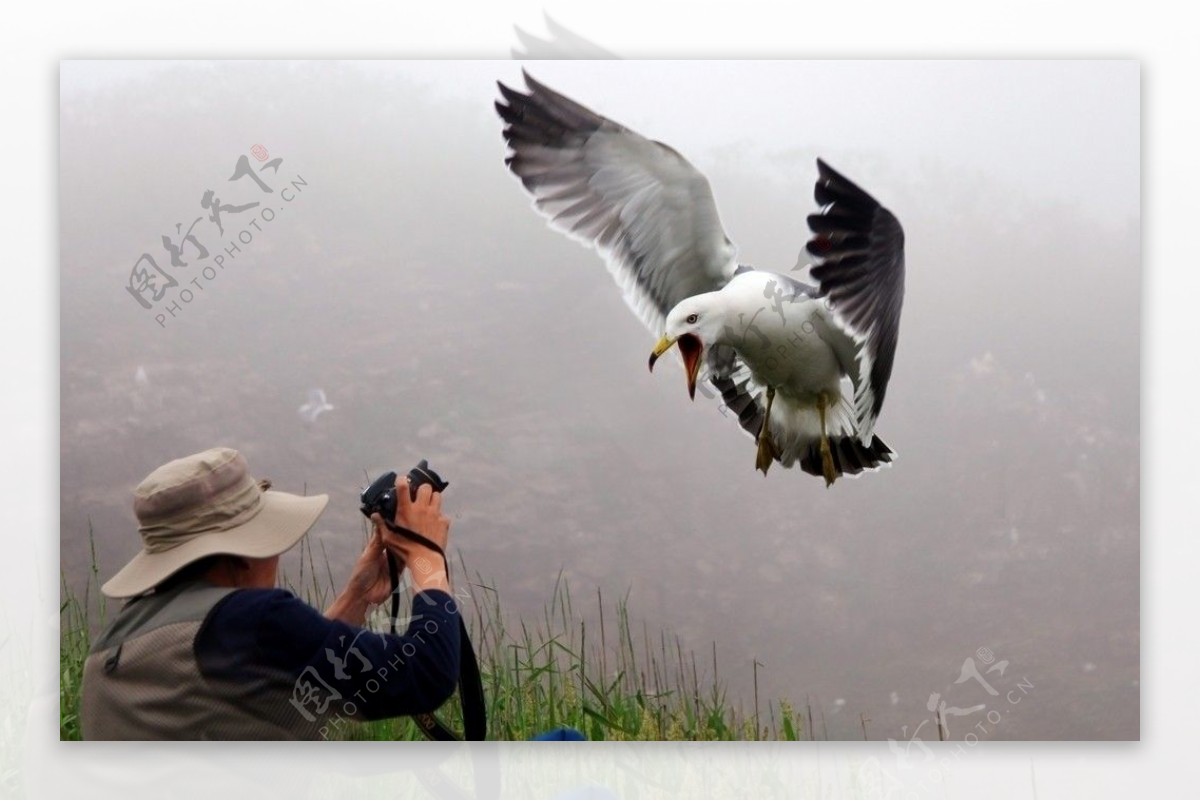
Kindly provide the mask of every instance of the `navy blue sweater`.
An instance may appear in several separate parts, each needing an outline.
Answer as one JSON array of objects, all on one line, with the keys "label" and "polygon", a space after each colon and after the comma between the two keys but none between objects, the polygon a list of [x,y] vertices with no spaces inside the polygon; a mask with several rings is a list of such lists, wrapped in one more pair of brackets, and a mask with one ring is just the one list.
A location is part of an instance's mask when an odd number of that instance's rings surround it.
[{"label": "navy blue sweater", "polygon": [[441,706],[456,689],[460,658],[459,614],[456,600],[444,591],[432,590],[414,596],[409,624],[403,635],[381,634],[330,619],[284,590],[242,589],[231,593],[212,608],[195,639],[195,653],[203,675],[236,680],[281,674],[309,694],[313,707],[332,706],[339,715],[369,720],[431,712]]}]

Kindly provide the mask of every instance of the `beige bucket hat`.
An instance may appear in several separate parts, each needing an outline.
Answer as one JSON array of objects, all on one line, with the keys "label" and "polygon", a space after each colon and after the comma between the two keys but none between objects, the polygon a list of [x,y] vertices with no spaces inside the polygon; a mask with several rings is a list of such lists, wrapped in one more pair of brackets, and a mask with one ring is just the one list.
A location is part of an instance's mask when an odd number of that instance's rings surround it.
[{"label": "beige bucket hat", "polygon": [[134,507],[143,544],[142,550],[101,588],[104,594],[117,599],[141,595],[187,565],[209,555],[228,554],[262,559],[288,551],[312,526],[327,505],[328,495],[300,496],[263,489],[249,474],[245,460],[236,450],[221,447],[174,460],[151,472],[134,491]]}]

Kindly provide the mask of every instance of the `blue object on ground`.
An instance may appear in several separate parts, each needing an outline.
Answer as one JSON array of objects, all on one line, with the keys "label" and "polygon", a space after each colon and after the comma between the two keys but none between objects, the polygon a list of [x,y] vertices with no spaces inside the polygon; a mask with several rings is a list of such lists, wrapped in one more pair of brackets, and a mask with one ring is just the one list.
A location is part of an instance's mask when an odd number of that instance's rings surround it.
[{"label": "blue object on ground", "polygon": [[587,739],[581,732],[573,728],[564,726],[555,728],[548,731],[537,734],[530,738],[532,740],[561,740],[582,741]]}]

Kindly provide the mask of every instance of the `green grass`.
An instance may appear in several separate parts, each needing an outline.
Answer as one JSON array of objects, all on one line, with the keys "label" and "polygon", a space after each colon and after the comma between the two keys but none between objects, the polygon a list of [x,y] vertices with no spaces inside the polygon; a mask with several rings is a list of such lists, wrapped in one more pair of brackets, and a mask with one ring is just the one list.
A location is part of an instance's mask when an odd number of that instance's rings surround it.
[{"label": "green grass", "polygon": [[[758,701],[758,663],[746,666],[754,675],[754,709],[746,711],[729,700],[719,669],[716,643],[700,657],[664,631],[651,632],[647,622],[634,623],[626,597],[606,600],[599,590],[586,602],[595,616],[587,617],[560,575],[540,616],[532,620],[513,619],[505,613],[500,593],[477,574],[468,582],[466,565],[460,563],[455,585],[479,659],[488,709],[489,739],[519,740],[558,726],[572,726],[594,740],[697,740],[812,739],[809,723],[785,701],[768,701],[760,711]],[[101,627],[108,612],[98,591],[99,577],[94,567],[80,594],[62,580],[61,631],[60,735],[63,740],[80,739],[78,707],[83,664],[90,646],[91,633]],[[333,596],[336,587],[326,557],[321,571],[309,545],[302,544],[299,575],[294,583],[285,577],[280,584],[321,610]],[[408,717],[346,726],[341,734],[351,740],[399,740],[424,738]],[[457,694],[438,714],[454,729],[461,731]],[[374,630],[383,630],[381,607],[372,623]]]}]

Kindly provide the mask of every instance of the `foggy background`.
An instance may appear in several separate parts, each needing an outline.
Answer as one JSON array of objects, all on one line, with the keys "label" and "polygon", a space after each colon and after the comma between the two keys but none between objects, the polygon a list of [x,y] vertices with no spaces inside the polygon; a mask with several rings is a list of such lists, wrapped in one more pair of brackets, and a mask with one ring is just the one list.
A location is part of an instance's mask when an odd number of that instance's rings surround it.
[{"label": "foggy background", "polygon": [[[599,112],[676,148],[710,178],[723,221],[745,264],[788,271],[805,243],[818,154],[897,214],[907,233],[907,293],[896,365],[877,433],[900,454],[894,467],[825,489],[818,478],[777,468],[765,479],[753,470],[754,443],[710,401],[688,402],[681,369],[645,371],[653,338],[628,310],[598,256],[548,228],[504,166],[494,80],[521,85],[514,62],[160,64],[65,62],[61,74],[61,562],[67,584],[82,588],[90,567],[89,523],[103,580],[139,548],[129,490],[166,460],[223,443],[243,451],[254,473],[286,491],[329,492],[331,504],[309,537],[341,583],[361,544],[357,494],[369,476],[426,458],[451,481],[452,541],[516,616],[539,617],[561,570],[582,610],[599,589],[609,599],[627,594],[635,624],[679,635],[684,647],[707,655],[714,643],[731,696],[751,706],[752,660],[758,660],[760,696],[812,703],[830,738],[861,738],[860,713],[872,737],[905,740],[930,713],[931,694],[962,710],[985,702],[1002,717],[994,726],[980,713],[947,719],[954,740],[983,720],[983,739],[1130,739],[1139,736],[1138,490],[1139,216],[1138,72],[1136,64],[1079,62],[617,62],[529,64],[532,75]],[[262,201],[277,210],[211,281],[200,274],[260,210],[224,214],[221,236],[200,201],[210,188],[228,205]],[[155,310],[144,310],[124,288],[142,252],[181,282]],[[974,681],[956,684],[962,665],[984,647],[1007,665],[994,700]],[[203,216],[192,231],[211,255],[176,268],[159,242]],[[336,407],[310,425],[296,413],[314,386]],[[230,178],[241,155],[275,192]],[[186,287],[194,296],[161,326],[154,319]],[[276,174],[249,154],[256,143],[281,160]],[[1021,678],[1032,687],[1017,706],[1003,700]]]}]

